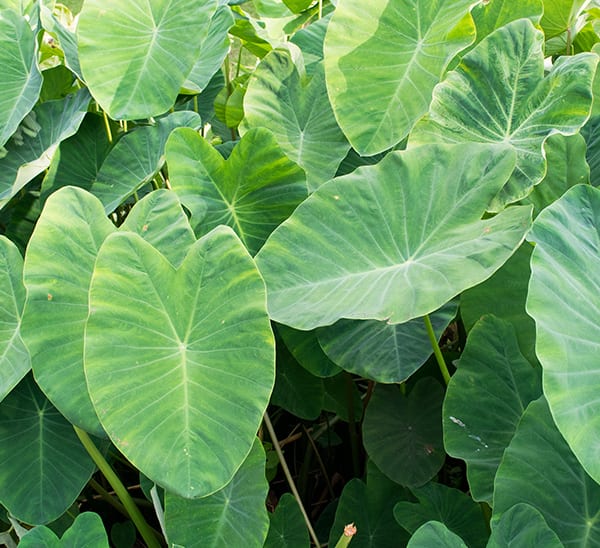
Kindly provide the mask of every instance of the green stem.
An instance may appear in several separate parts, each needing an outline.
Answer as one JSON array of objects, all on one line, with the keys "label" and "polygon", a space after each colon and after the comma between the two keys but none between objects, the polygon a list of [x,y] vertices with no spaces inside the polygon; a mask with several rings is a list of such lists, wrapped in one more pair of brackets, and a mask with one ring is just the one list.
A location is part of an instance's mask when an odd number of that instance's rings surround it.
[{"label": "green stem", "polygon": [[321,545],[317,537],[301,499],[289,469],[274,429],[267,412],[265,412],[263,419],[266,426],[279,459],[285,476],[288,482],[290,489],[298,504],[302,513],[310,535],[317,548],[321,546]]},{"label": "green stem", "polygon": [[424,318],[426,328],[433,350],[435,356],[446,385],[448,385],[450,379],[450,375],[446,364],[441,351],[436,337],[431,322],[429,315],[425,315]]},{"label": "green stem", "polygon": [[76,426],[72,425],[75,431],[82,444],[98,468],[107,480],[117,495],[146,544],[150,548],[160,548],[161,545],[144,519],[140,511],[133,501],[129,493],[110,465],[95,445],[87,433]]},{"label": "green stem", "polygon": [[110,123],[107,115],[105,111],[103,109],[102,112],[106,131],[108,140],[111,145],[113,141],[112,132],[110,127]]}]

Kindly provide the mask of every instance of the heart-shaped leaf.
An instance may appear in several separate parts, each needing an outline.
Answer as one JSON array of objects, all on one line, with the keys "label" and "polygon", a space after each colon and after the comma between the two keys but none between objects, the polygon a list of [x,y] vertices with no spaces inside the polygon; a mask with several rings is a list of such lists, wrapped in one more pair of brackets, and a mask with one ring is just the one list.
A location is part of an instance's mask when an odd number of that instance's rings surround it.
[{"label": "heart-shaped leaf", "polygon": [[419,380],[407,396],[403,395],[397,385],[377,385],[367,408],[363,424],[363,438],[366,451],[377,467],[392,480],[402,485],[411,486],[420,486],[432,478],[442,466],[445,456],[442,439],[442,425],[441,414],[443,395],[443,390],[437,381],[429,377]]},{"label": "heart-shaped leaf", "polygon": [[95,465],[79,441],[71,425],[50,403],[35,384],[32,376],[28,375],[19,384],[0,404],[0,503],[6,507],[15,518],[30,524],[45,524],[58,518],[69,508],[90,478],[95,469]]},{"label": "heart-shaped leaf", "polygon": [[279,146],[273,134],[263,128],[258,128],[247,133],[235,147],[226,161],[207,141],[195,132],[183,128],[174,131],[167,143],[166,151],[172,188],[192,214],[192,224],[198,237],[207,233],[215,227],[224,224],[231,226],[252,254],[256,253],[272,230],[282,222],[307,195],[304,173],[295,163],[289,160]]},{"label": "heart-shaped leaf", "polygon": [[0,14],[0,66],[5,67],[0,84],[0,146],[1,148],[16,130],[20,122],[32,109],[38,98],[42,83],[42,78],[36,62],[37,52],[35,36],[27,20],[22,16],[10,9],[1,9]]},{"label": "heart-shaped leaf", "polygon": [[251,77],[244,99],[245,120],[242,129],[257,127],[267,127],[275,134],[277,141],[288,156],[306,171],[309,190],[314,191],[323,183],[333,178],[340,163],[346,155],[350,147],[335,118],[328,99],[323,68],[320,66],[313,71],[312,77],[301,76],[292,59],[289,52],[276,50],[266,55]]},{"label": "heart-shaped leaf", "polygon": [[208,31],[211,18],[216,9],[217,0],[174,0],[167,2],[149,2],[145,0],[131,0],[124,4],[118,0],[86,0],[81,11],[78,26],[78,40],[80,63],[84,78],[93,96],[113,119],[142,119],[163,114],[172,106],[182,85],[193,67],[199,53],[202,40]]},{"label": "heart-shaped leaf", "polygon": [[535,320],[537,333],[536,352],[543,367],[544,392],[558,428],[585,469],[593,478],[600,482],[600,461],[597,456],[600,445],[600,404],[596,389],[600,381],[600,371],[596,357],[600,349],[600,310],[596,289],[600,283],[599,271],[600,263],[600,190],[587,185],[577,185],[539,215],[529,236],[536,245],[531,259],[532,272],[526,309]]},{"label": "heart-shaped leaf", "polygon": [[20,330],[22,311],[25,300],[25,289],[22,279],[23,260],[16,246],[4,236],[0,236],[0,324],[1,328],[0,333],[0,403],[27,373],[31,367],[31,361],[29,353],[22,340]]},{"label": "heart-shaped leaf", "polygon": [[151,181],[164,162],[164,153],[165,145],[170,134],[174,129],[183,126],[189,126],[197,129],[201,124],[200,117],[195,112],[184,111],[173,113],[157,121],[156,125],[138,127],[121,138],[107,156],[89,190],[93,194],[98,197],[105,207],[105,211],[109,213],[130,196],[141,186]]},{"label": "heart-shaped leaf", "polygon": [[438,83],[449,61],[462,49],[469,45],[475,38],[475,30],[472,19],[466,16],[473,2],[469,0],[371,0],[367,10],[362,0],[346,0],[336,9],[328,27],[324,47],[325,68],[328,90],[337,120],[353,147],[363,155],[371,155],[390,148],[405,137],[418,119],[426,113],[430,103],[434,86]]},{"label": "heart-shaped leaf", "polygon": [[421,526],[413,535],[407,545],[407,548],[430,548],[433,546],[442,546],[445,548],[468,548],[462,539],[446,527],[443,523],[436,521],[429,521]]},{"label": "heart-shaped leaf", "polygon": [[467,464],[467,476],[472,496],[474,500],[492,502],[494,477],[503,454],[513,435],[527,405],[541,395],[541,382],[539,370],[535,370],[520,352],[513,327],[508,323],[493,316],[484,316],[472,329],[455,373],[449,383],[443,409],[444,435],[444,445],[450,455],[465,460]]},{"label": "heart-shaped leaf", "polygon": [[83,548],[87,547],[100,548],[109,548],[108,538],[102,520],[99,515],[91,512],[83,512],[76,517],[71,526],[63,535],[60,540],[50,528],[43,526],[39,526],[32,529],[23,536],[19,543],[20,548],[39,548],[43,546],[46,548]]},{"label": "heart-shaped leaf", "polygon": [[528,503],[540,512],[549,526],[556,534],[564,546],[579,546],[591,548],[600,544],[600,524],[597,519],[600,514],[600,486],[585,472],[556,427],[545,399],[542,397],[529,405],[509,446],[506,450],[496,476],[494,495],[494,521],[502,517],[505,512],[518,503]]},{"label": "heart-shaped leaf", "polygon": [[264,548],[310,548],[309,534],[300,508],[295,498],[289,493],[284,493],[278,502],[276,509],[270,516],[270,525],[267,537],[265,541]]},{"label": "heart-shaped leaf", "polygon": [[590,52],[570,57],[563,56],[556,61],[551,72],[544,77],[543,33],[535,28],[529,19],[520,19],[500,28],[488,36],[462,59],[461,63],[435,89],[429,114],[417,124],[409,139],[409,146],[435,142],[457,143],[464,142],[505,143],[513,147],[517,154],[517,162],[514,174],[490,208],[494,211],[502,210],[507,203],[513,202],[527,195],[533,186],[541,181],[545,173],[544,142],[552,133],[575,134],[588,119],[592,98],[592,82],[598,57]]},{"label": "heart-shaped leaf", "polygon": [[386,320],[395,325],[427,314],[439,308],[460,292],[490,276],[517,248],[530,224],[530,208],[513,207],[489,220],[480,220],[483,214],[514,168],[514,156],[508,149],[473,144],[461,146],[433,145],[389,154],[376,165],[363,167],[350,174],[325,184],[299,206],[288,220],[273,233],[255,258],[268,287],[268,307],[272,319],[299,329],[308,329],[331,324],[341,318]]},{"label": "heart-shaped leaf", "polygon": [[[320,345],[329,358],[345,370],[382,383],[394,383],[404,381],[425,363],[433,351],[423,318],[417,318],[401,324],[390,324],[386,322],[370,320],[362,321],[340,320],[332,326],[318,329],[318,338]],[[456,314],[458,302],[452,301],[431,314],[431,321],[438,340]]]},{"label": "heart-shaped leaf", "polygon": [[53,155],[59,143],[76,132],[86,113],[90,97],[88,91],[83,89],[76,94],[57,101],[50,101],[37,105],[33,111],[23,123],[26,127],[17,131],[8,142],[6,146],[8,153],[6,157],[0,159],[0,209],[30,181],[49,166]]},{"label": "heart-shaped leaf", "polygon": [[249,454],[233,478],[224,488],[209,496],[191,500],[175,496],[168,491],[165,495],[165,512],[166,532],[170,542],[189,548],[198,548],[228,546],[244,546],[262,548],[267,534],[269,519],[265,505],[265,501],[269,487],[265,478],[265,454],[260,441],[256,439]]},{"label": "heart-shaped leaf", "polygon": [[239,240],[229,227],[219,227],[194,244],[177,270],[154,248],[137,235],[125,232],[111,234],[102,245],[96,261],[90,289],[90,311],[85,334],[85,371],[92,400],[101,422],[115,444],[138,469],[168,490],[188,498],[211,494],[228,483],[250,450],[272,389],[274,377],[274,341],[265,307],[264,284],[252,260]]}]

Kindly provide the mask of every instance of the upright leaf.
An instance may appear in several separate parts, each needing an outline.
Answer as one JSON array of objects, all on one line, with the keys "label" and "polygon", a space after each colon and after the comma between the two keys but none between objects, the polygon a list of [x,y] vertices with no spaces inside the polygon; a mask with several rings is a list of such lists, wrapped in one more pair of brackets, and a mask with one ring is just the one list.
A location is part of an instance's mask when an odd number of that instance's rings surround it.
[{"label": "upright leaf", "polygon": [[560,57],[555,63],[551,72],[544,77],[543,34],[527,19],[520,19],[500,28],[488,36],[462,59],[461,63],[436,88],[429,113],[416,127],[409,138],[409,147],[434,142],[459,143],[465,142],[502,143],[510,145],[517,154],[517,163],[513,175],[491,207],[495,211],[527,195],[533,186],[541,181],[545,173],[543,143],[552,133],[575,134],[588,118],[591,106],[592,94],[591,88],[598,57],[590,52],[571,57]]},{"label": "upright leaf", "polygon": [[38,98],[42,83],[42,78],[37,65],[37,49],[35,36],[27,20],[15,11],[3,8],[0,12],[0,64],[3,68],[3,74],[0,80],[0,149],[16,130],[23,119],[32,109]]},{"label": "upright leaf", "polygon": [[302,514],[299,506],[295,498],[289,493],[285,493],[280,499],[274,512],[270,518],[270,525],[264,548],[310,548],[309,534]]},{"label": "upright leaf", "polygon": [[600,285],[600,252],[600,190],[586,185],[577,185],[539,215],[529,236],[536,245],[532,257],[532,274],[526,308],[535,320],[537,333],[536,352],[544,370],[543,383],[545,395],[558,428],[585,469],[596,481],[600,482],[600,462],[597,457],[600,446],[600,404],[596,389],[600,380],[600,370],[596,358],[600,345],[600,308],[596,293]]},{"label": "upright leaf", "polygon": [[0,236],[0,403],[27,373],[31,367],[31,361],[29,353],[22,340],[20,330],[22,311],[25,300],[25,288],[22,281],[23,261],[20,253],[14,244],[4,236]]},{"label": "upright leaf", "polygon": [[306,200],[271,236],[255,259],[267,283],[269,311],[272,319],[299,329],[328,325],[342,318],[386,320],[395,325],[436,310],[461,291],[486,279],[510,256],[522,240],[530,222],[530,208],[513,207],[491,219],[481,221],[481,217],[514,168],[514,156],[505,148],[472,145],[460,146],[434,145],[388,154],[379,164],[360,168],[350,174],[327,183]]},{"label": "upright leaf", "polygon": [[219,227],[193,245],[177,270],[154,248],[137,235],[125,232],[110,235],[101,247],[95,266],[90,289],[90,312],[85,333],[85,369],[90,395],[101,422],[115,444],[139,470],[172,492],[188,498],[209,495],[228,483],[250,450],[272,389],[274,377],[273,337],[265,307],[264,285],[252,260],[230,228]]},{"label": "upright leaf", "polygon": [[307,195],[304,173],[296,164],[288,159],[278,144],[276,139],[267,129],[257,128],[245,134],[226,161],[204,138],[195,132],[184,129],[176,130],[167,143],[167,158],[172,188],[192,214],[191,221],[197,236],[204,235],[222,223],[231,226],[252,254],[258,251],[267,237],[294,209]]},{"label": "upright leaf", "polygon": [[30,524],[44,524],[55,520],[69,508],[90,478],[95,469],[94,464],[79,441],[71,425],[47,400],[29,374],[0,404],[0,503],[6,507],[15,518]]},{"label": "upright leaf", "polygon": [[445,548],[467,548],[467,546],[461,538],[455,534],[441,522],[437,521],[429,521],[417,529],[406,546],[409,548],[429,548],[433,546],[442,546]]},{"label": "upright leaf", "polygon": [[93,96],[113,119],[141,119],[163,114],[172,106],[182,85],[193,67],[199,53],[202,40],[208,31],[212,15],[216,8],[217,0],[174,0],[167,2],[156,0],[131,0],[124,4],[118,0],[86,0],[81,11],[78,27],[78,38],[80,62],[84,78]]},{"label": "upright leaf", "polygon": [[20,548],[38,548],[42,546],[46,548],[109,548],[108,538],[102,520],[99,515],[91,512],[83,512],[76,517],[71,527],[65,532],[60,540],[50,528],[43,526],[39,526],[32,529],[23,536],[19,544]]},{"label": "upright leaf", "polygon": [[449,61],[475,39],[475,28],[468,12],[473,2],[468,0],[372,0],[366,10],[362,0],[347,0],[338,6],[328,26],[324,47],[327,86],[337,120],[353,147],[363,155],[371,155],[390,148],[405,137],[419,118],[427,112],[434,87],[439,81]]},{"label": "upright leaf", "polygon": [[278,142],[288,157],[297,163],[306,171],[309,190],[313,191],[334,176],[340,163],[346,155],[350,147],[335,118],[329,102],[322,66],[317,67],[311,77],[301,76],[288,52],[276,50],[266,56],[251,76],[244,100],[245,119],[242,128],[267,127],[275,134]]}]

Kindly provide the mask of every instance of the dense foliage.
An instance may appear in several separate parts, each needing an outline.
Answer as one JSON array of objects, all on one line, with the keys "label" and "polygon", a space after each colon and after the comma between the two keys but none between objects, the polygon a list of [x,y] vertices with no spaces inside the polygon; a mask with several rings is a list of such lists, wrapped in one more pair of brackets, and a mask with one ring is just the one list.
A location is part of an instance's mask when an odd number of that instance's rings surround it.
[{"label": "dense foliage", "polygon": [[360,547],[600,546],[600,161],[600,108],[594,100],[600,36],[600,2],[589,0],[68,0],[0,0],[0,531],[0,542],[10,546],[227,546],[308,547],[312,544]]}]

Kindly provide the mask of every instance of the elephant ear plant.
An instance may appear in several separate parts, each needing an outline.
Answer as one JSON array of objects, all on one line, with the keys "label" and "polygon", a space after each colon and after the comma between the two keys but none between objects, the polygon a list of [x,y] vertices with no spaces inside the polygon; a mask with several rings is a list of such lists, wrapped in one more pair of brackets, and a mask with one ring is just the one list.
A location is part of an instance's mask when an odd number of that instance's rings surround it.
[{"label": "elephant ear plant", "polygon": [[600,82],[596,76],[600,39],[600,3],[595,0],[371,0],[172,0],[45,0],[26,2],[0,1],[0,543],[8,546],[363,547],[599,546],[600,542],[600,195]]}]

